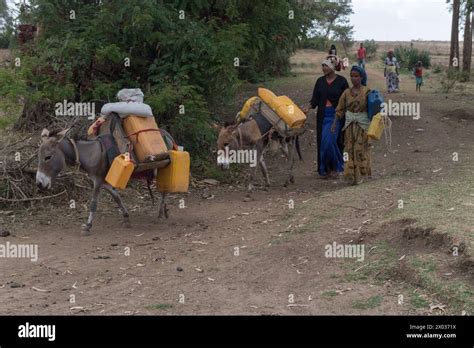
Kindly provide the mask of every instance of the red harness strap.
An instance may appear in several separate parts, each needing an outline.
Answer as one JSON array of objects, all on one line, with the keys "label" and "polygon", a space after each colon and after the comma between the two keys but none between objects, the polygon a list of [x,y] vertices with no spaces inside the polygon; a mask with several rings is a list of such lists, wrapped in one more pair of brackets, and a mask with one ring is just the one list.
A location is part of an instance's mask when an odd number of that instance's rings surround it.
[{"label": "red harness strap", "polygon": [[156,128],[151,129],[151,128],[149,129],[143,129],[133,133],[126,136],[128,138],[134,135],[136,135],[136,141],[138,144],[138,135],[143,132],[152,131],[161,131],[158,129],[154,129]]},{"label": "red harness strap", "polygon": [[[162,129],[158,129],[152,128],[154,129],[149,128],[151,129],[143,129],[133,133],[126,136],[126,138],[130,138],[131,136],[136,135],[136,141],[138,144],[138,135],[143,132],[152,131],[159,131],[160,133],[163,137],[168,137],[172,144],[172,149],[176,151],[178,150],[178,146],[171,135],[169,133]],[[128,148],[129,152],[133,151],[133,143],[130,143],[129,150]]]}]

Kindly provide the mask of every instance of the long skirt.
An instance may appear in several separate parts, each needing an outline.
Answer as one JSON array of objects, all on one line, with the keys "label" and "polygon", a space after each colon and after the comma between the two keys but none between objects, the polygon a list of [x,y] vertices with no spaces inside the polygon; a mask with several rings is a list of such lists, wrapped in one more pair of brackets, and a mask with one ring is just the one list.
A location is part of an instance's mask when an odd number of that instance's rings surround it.
[{"label": "long skirt", "polygon": [[318,168],[319,175],[325,176],[330,172],[342,172],[344,168],[344,164],[342,155],[338,145],[338,137],[341,131],[341,121],[336,121],[336,133],[331,133],[331,127],[335,118],[335,107],[325,107],[322,129],[321,145],[319,150],[320,154],[320,162]]},{"label": "long skirt", "polygon": [[364,176],[371,176],[371,156],[370,145],[369,145],[367,132],[359,126],[356,122],[352,122],[345,128],[344,147],[345,162],[344,169],[344,175],[351,184],[358,184]]},{"label": "long skirt", "polygon": [[388,92],[398,92],[399,90],[399,78],[395,72],[388,72],[386,76],[386,81]]}]

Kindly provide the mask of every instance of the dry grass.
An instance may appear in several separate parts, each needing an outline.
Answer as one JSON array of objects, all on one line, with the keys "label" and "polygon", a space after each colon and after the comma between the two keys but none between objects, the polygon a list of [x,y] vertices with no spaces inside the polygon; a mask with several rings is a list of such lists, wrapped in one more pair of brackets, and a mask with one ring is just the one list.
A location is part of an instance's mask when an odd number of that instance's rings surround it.
[{"label": "dry grass", "polygon": [[10,58],[11,53],[10,50],[6,49],[0,49],[0,63],[2,63],[9,58]]},{"label": "dry grass", "polygon": [[313,74],[321,72],[321,63],[325,56],[325,52],[322,52],[311,49],[303,49],[297,51],[290,59],[290,63],[292,67],[292,72],[298,74]]},{"label": "dry grass", "polygon": [[[378,47],[379,45],[377,54],[382,55],[386,53],[389,48],[394,48],[399,46],[408,47],[412,44],[414,48],[421,50],[426,50],[430,52],[432,64],[438,64],[447,66],[449,62],[450,41],[420,41],[414,40],[412,41],[377,41]],[[460,51],[462,55],[463,45],[462,40],[460,43]]]},{"label": "dry grass", "polygon": [[[412,41],[377,41],[376,43],[378,44],[380,52],[386,52],[390,48],[394,48],[399,46],[408,47],[413,43],[413,47],[422,50],[427,50],[433,55],[449,55],[450,43],[449,41],[418,41],[414,40]],[[462,43],[460,43],[460,50],[462,50]]]}]

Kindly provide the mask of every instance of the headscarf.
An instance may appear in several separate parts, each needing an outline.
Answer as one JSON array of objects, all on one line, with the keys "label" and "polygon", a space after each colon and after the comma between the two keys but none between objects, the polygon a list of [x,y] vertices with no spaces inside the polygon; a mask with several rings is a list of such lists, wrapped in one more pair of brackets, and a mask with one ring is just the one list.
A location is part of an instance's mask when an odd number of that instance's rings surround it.
[{"label": "headscarf", "polygon": [[367,75],[365,71],[365,70],[360,67],[356,65],[355,65],[351,67],[351,72],[353,71],[357,71],[359,74],[361,78],[361,84],[365,86],[366,86],[367,82]]},{"label": "headscarf", "polygon": [[336,68],[333,63],[333,62],[328,59],[324,59],[326,60],[323,60],[322,65],[324,65],[328,66],[331,70],[335,71],[336,69]]},{"label": "headscarf", "polygon": [[327,65],[331,70],[336,71],[340,71],[340,62],[339,58],[335,55],[328,55],[324,61],[322,63],[323,65]]}]

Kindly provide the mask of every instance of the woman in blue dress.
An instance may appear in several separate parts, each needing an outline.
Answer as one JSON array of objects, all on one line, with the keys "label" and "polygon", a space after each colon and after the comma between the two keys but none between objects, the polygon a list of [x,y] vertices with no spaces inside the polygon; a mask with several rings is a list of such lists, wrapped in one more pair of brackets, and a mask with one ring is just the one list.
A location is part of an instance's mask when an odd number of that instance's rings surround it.
[{"label": "woman in blue dress", "polygon": [[336,121],[336,133],[331,133],[331,126],[335,117],[335,109],[338,105],[339,99],[342,94],[349,86],[346,78],[335,73],[339,70],[341,65],[339,60],[336,56],[330,55],[322,63],[322,68],[324,75],[317,79],[310,104],[312,108],[317,108],[317,123],[316,121],[318,172],[321,178],[333,177],[344,170],[343,154],[343,136],[341,129],[345,122],[344,118]]}]

